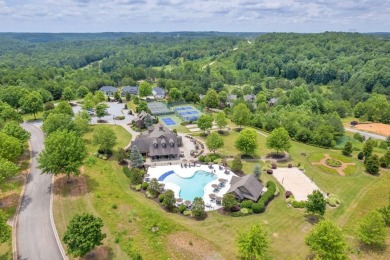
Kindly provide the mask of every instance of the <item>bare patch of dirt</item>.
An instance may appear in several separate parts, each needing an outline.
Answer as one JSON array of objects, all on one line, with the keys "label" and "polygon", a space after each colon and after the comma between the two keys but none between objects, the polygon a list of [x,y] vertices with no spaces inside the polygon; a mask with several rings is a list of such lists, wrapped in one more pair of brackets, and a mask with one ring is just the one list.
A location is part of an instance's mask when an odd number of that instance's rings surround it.
[{"label": "bare patch of dirt", "polygon": [[168,247],[169,250],[173,259],[223,259],[223,257],[212,247],[208,241],[202,240],[192,234],[188,232],[181,231],[170,235],[167,237]]},{"label": "bare patch of dirt", "polygon": [[114,255],[113,254],[112,249],[106,246],[101,246],[96,248],[90,252],[85,256],[80,259],[87,260],[103,260],[114,259]]},{"label": "bare patch of dirt", "polygon": [[73,197],[81,196],[87,193],[88,191],[86,177],[82,175],[78,177],[72,177],[70,183],[68,183],[68,179],[67,176],[61,176],[55,177],[54,184],[54,194],[57,195],[65,195]]},{"label": "bare patch of dirt", "polygon": [[372,123],[368,124],[359,124],[354,127],[355,128],[359,130],[370,132],[384,136],[390,136],[390,125],[381,123]]},{"label": "bare patch of dirt", "polygon": [[19,199],[19,194],[15,193],[12,193],[0,199],[0,208],[8,208],[13,207],[18,205]]}]

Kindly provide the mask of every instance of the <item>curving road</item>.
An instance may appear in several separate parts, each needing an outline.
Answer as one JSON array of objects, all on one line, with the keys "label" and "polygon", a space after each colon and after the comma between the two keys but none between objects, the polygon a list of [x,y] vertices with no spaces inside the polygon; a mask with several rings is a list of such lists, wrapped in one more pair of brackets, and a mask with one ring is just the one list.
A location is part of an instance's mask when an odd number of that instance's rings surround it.
[{"label": "curving road", "polygon": [[51,260],[64,259],[62,245],[57,243],[56,234],[57,234],[52,225],[51,199],[52,187],[52,175],[44,174],[37,168],[37,155],[43,150],[44,146],[43,142],[44,138],[42,131],[35,126],[27,123],[23,123],[22,127],[31,133],[30,143],[32,150],[32,162],[20,208],[17,222],[16,233],[17,259],[26,259],[36,260],[34,259]]},{"label": "curving road", "polygon": [[371,137],[372,138],[374,139],[385,140],[387,139],[387,137],[372,133],[366,132],[351,128],[345,127],[345,131],[351,132],[354,133],[358,133],[366,137],[367,138]]}]

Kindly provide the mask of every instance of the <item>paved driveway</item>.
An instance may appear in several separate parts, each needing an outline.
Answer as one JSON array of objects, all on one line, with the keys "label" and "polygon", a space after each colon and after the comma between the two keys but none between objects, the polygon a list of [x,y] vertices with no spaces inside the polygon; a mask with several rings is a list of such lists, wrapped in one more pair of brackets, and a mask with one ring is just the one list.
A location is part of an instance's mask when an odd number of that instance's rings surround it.
[{"label": "paved driveway", "polygon": [[63,246],[58,244],[51,223],[51,207],[52,175],[44,174],[37,168],[37,157],[44,147],[43,143],[44,137],[42,131],[35,126],[24,122],[21,126],[31,133],[32,161],[31,167],[21,204],[17,222],[17,227],[16,231],[18,259],[32,259],[30,260],[40,259],[44,260],[48,259],[52,260],[63,259],[61,251]]},{"label": "paved driveway", "polygon": [[311,180],[301,171],[295,167],[293,168],[282,168],[274,169],[273,174],[280,184],[284,187],[285,191],[291,191],[297,201],[307,201],[307,195],[311,194],[315,190],[320,190],[316,184]]},{"label": "paved driveway", "polygon": [[358,133],[366,137],[367,139],[371,137],[372,138],[374,139],[385,140],[387,139],[387,137],[372,133],[370,133],[366,132],[351,128],[345,127],[345,131],[351,132],[354,133]]}]

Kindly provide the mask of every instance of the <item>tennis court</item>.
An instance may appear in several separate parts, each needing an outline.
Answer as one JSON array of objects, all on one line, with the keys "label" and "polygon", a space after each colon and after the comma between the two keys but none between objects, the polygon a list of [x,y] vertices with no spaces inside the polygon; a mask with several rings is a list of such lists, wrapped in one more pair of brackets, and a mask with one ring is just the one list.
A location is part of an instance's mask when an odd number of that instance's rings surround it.
[{"label": "tennis court", "polygon": [[188,122],[193,121],[197,121],[201,114],[201,112],[197,109],[191,106],[177,106],[179,107],[174,107],[173,110],[181,119]]},{"label": "tennis court", "polygon": [[149,104],[148,102],[148,107],[150,110],[152,115],[167,115],[175,113],[169,109],[164,103],[160,102],[150,102]]},{"label": "tennis court", "polygon": [[176,123],[172,118],[168,117],[164,118],[162,118],[162,121],[168,126],[176,125]]}]

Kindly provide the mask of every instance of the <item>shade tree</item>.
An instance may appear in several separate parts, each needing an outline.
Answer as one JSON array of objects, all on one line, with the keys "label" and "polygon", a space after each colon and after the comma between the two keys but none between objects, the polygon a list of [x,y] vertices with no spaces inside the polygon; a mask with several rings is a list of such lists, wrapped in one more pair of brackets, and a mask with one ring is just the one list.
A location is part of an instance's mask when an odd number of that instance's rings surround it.
[{"label": "shade tree", "polygon": [[205,132],[207,130],[212,128],[212,124],[213,120],[212,116],[207,114],[203,114],[198,118],[197,123],[198,128]]},{"label": "shade tree", "polygon": [[253,224],[248,231],[242,231],[238,234],[236,242],[238,247],[239,253],[239,257],[246,260],[259,259],[267,259],[268,255],[269,245],[268,233],[262,224],[258,223],[259,224]]},{"label": "shade tree", "polygon": [[116,143],[117,139],[115,132],[110,128],[107,126],[101,126],[96,128],[95,127],[92,138],[92,142],[94,145],[98,145],[100,147],[97,149],[103,153],[108,154],[112,152],[112,150]]},{"label": "shade tree", "polygon": [[247,106],[243,103],[240,103],[233,107],[233,116],[232,118],[235,123],[238,124],[240,129],[242,128],[242,125],[245,125],[250,122],[251,117],[251,113]]},{"label": "shade tree", "polygon": [[275,149],[278,154],[281,151],[288,151],[291,146],[290,139],[288,132],[282,127],[281,127],[272,131],[272,132],[267,138],[266,144],[267,148],[274,149]]},{"label": "shade tree", "polygon": [[314,190],[313,193],[308,195],[308,199],[305,205],[306,211],[307,213],[314,214],[322,216],[325,214],[326,206],[326,201],[324,196],[322,192],[318,190]]},{"label": "shade tree", "polygon": [[36,113],[40,111],[43,111],[43,100],[41,95],[36,91],[32,91],[21,98],[19,102],[20,108],[26,113],[31,113],[34,115],[34,119],[36,119]]},{"label": "shade tree", "polygon": [[257,135],[256,131],[252,129],[247,128],[240,132],[235,142],[235,148],[247,155],[253,154],[255,153],[257,148],[258,148]]},{"label": "shade tree", "polygon": [[224,146],[224,142],[222,138],[218,133],[214,132],[208,136],[206,140],[206,144],[207,148],[213,152],[214,153],[219,149],[223,147]]}]

